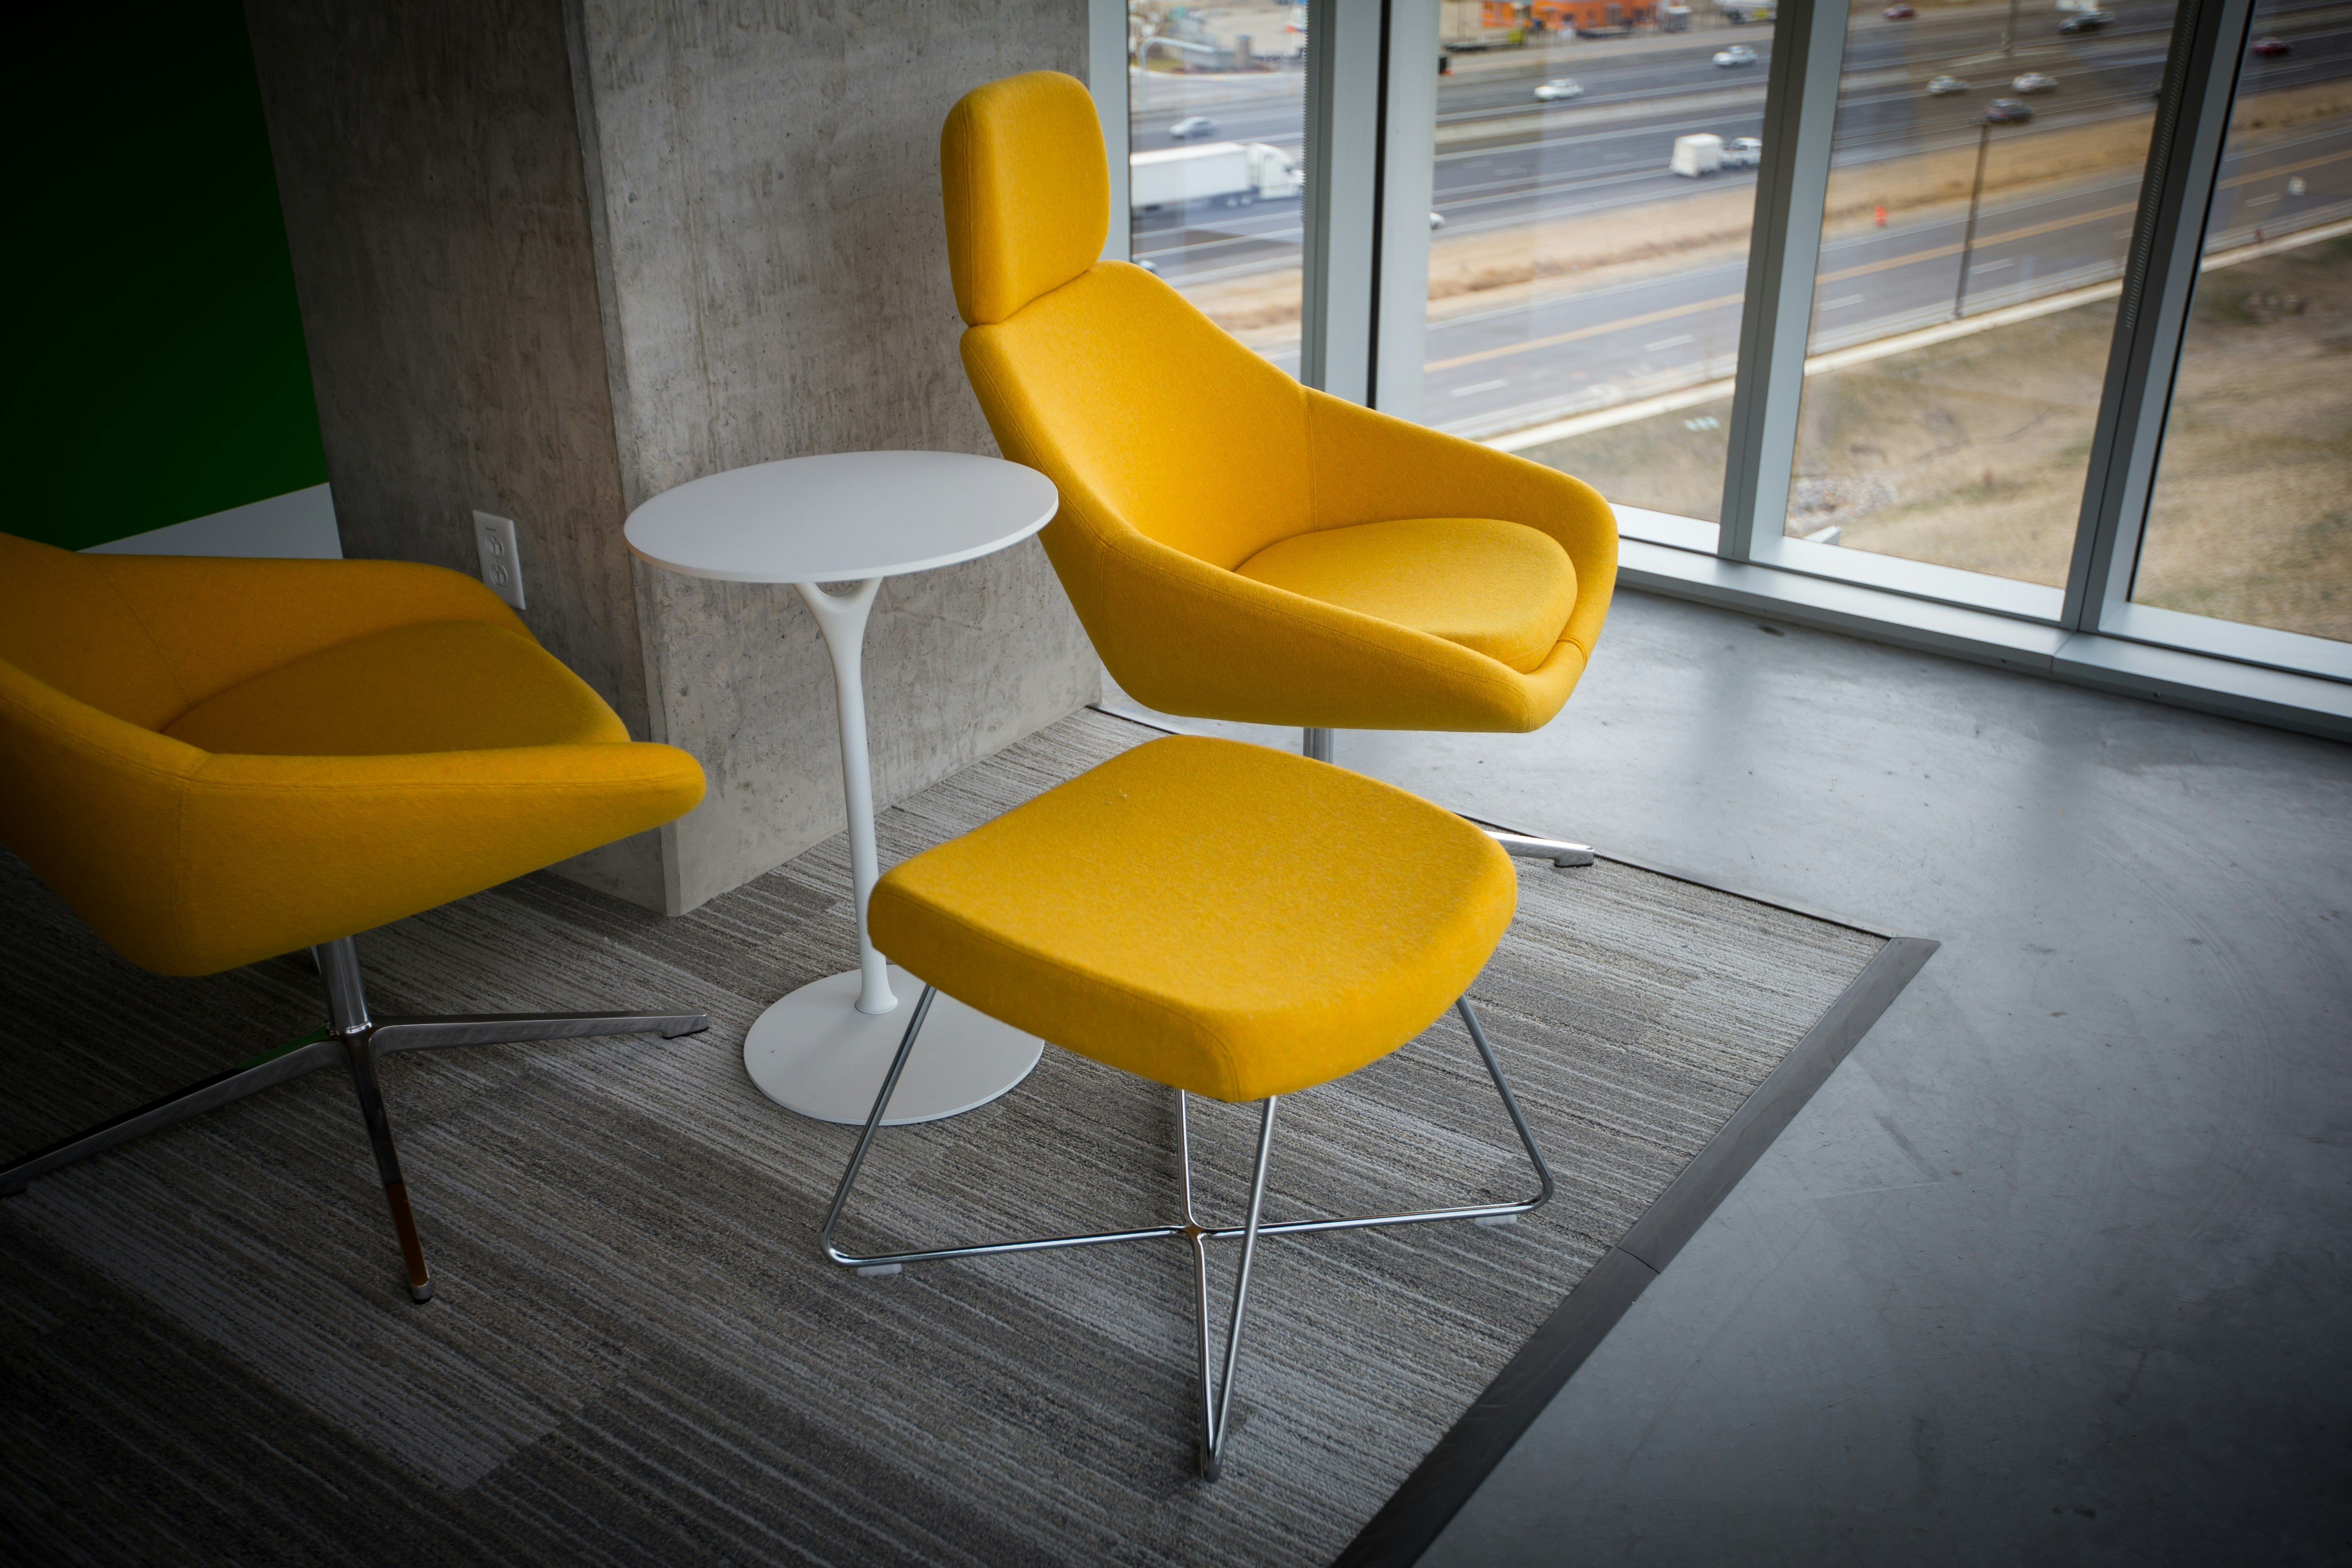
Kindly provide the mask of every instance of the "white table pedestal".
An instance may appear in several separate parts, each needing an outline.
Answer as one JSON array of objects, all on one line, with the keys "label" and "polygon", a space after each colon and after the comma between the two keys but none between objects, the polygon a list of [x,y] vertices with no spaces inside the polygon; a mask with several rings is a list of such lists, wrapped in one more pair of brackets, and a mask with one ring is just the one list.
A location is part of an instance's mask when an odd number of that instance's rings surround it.
[{"label": "white table pedestal", "polygon": [[[775,1102],[814,1120],[863,1126],[913,1011],[922,984],[893,966],[888,980],[904,999],[892,1013],[876,1016],[855,1008],[861,974],[852,970],[814,982],[784,996],[763,1013],[747,1035],[743,1060],[753,1083]],[[942,994],[935,998],[914,1052],[895,1092],[885,1125],[901,1125],[952,1116],[998,1099],[1024,1079],[1041,1058],[1042,1043]]]},{"label": "white table pedestal", "polygon": [[[655,566],[718,581],[793,584],[819,623],[834,668],[860,967],[803,986],[768,1008],[747,1035],[743,1059],[754,1085],[778,1104],[820,1121],[863,1125],[903,1037],[922,983],[888,966],[867,935],[867,908],[878,874],[862,675],[862,647],[868,616],[881,579],[975,559],[1033,536],[1055,516],[1059,496],[1042,474],[997,459],[936,452],[839,453],[759,464],[692,480],[638,506],[624,528],[631,549]],[[949,1117],[999,1098],[1023,1080],[1042,1057],[1042,1043],[943,995],[935,998],[915,1051],[898,1082],[885,1121],[895,1125]],[[822,583],[854,583],[851,593],[825,595]]]},{"label": "white table pedestal", "polygon": [[[846,595],[826,595],[814,583],[794,584],[819,624],[834,667],[860,967],[803,985],[769,1007],[747,1034],[743,1059],[753,1084],[778,1104],[820,1121],[861,1125],[866,1121],[923,984],[887,963],[867,936],[867,909],[878,871],[862,678],[862,639],[880,579],[867,579]],[[901,1125],[953,1116],[998,1098],[1024,1080],[1041,1058],[1043,1043],[942,994],[935,1000],[922,1034],[894,1093],[884,1124]]]}]

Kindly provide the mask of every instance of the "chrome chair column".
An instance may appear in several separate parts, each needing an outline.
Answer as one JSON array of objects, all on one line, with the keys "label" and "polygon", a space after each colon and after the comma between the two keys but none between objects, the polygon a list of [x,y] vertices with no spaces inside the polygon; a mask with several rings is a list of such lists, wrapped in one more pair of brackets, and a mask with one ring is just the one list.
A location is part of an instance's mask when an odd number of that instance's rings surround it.
[{"label": "chrome chair column", "polygon": [[[1595,857],[1591,846],[1566,841],[1556,841],[1507,832],[1480,825],[1481,828],[1512,857],[1549,859],[1562,868],[1594,865]],[[1308,759],[1333,763],[1336,731],[1329,728],[1307,727],[1303,730],[1301,754]]]},{"label": "chrome chair column", "polygon": [[[1194,1261],[1202,1411],[1199,1459],[1202,1479],[1214,1481],[1221,1474],[1249,1282],[1260,1237],[1462,1219],[1486,1224],[1507,1223],[1551,1200],[1557,1186],[1466,994],[1454,1005],[1538,1178],[1538,1192],[1525,1200],[1391,1214],[1267,1222],[1262,1216],[1278,1097],[1264,1100],[1246,1220],[1240,1226],[1214,1226],[1201,1222],[1194,1205],[1189,1126],[1188,1095],[1176,1089],[1182,1222],[1132,1229],[952,1246],[865,1256],[844,1252],[834,1242],[842,1214],[936,993],[926,984],[820,1228],[820,1246],[829,1262],[864,1276],[896,1275],[907,1264],[1163,1238],[1186,1242]],[[1221,1377],[1217,1376],[1213,1338],[1208,1241],[1235,1239],[1243,1241]]]}]

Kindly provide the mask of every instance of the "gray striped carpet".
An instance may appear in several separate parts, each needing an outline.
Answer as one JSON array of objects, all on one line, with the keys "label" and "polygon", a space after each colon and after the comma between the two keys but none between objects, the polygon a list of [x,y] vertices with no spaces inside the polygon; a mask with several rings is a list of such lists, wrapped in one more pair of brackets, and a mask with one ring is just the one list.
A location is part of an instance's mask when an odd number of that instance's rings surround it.
[{"label": "gray striped carpet", "polygon": [[[1880,948],[1876,937],[1612,862],[1576,871],[1522,862],[1520,916],[1474,994],[1562,1187],[1558,1202],[1512,1228],[1457,1225],[1278,1239],[1262,1250],[1224,1480],[1194,1479],[1190,1264],[1172,1241],[937,1266],[863,1280],[818,1261],[814,1235],[854,1134],[779,1111],[749,1085],[739,1055],[744,1029],[776,994],[854,962],[845,847],[838,839],[685,918],[669,921],[540,875],[360,939],[379,1013],[699,1005],[718,1021],[708,1035],[420,1053],[390,1059],[384,1083],[440,1300],[411,1307],[347,1079],[325,1071],[52,1176],[0,1205],[0,1500],[9,1556],[58,1562],[393,1563],[1319,1563],[1341,1548],[1598,1257],[1633,1223]],[[316,979],[291,959],[196,981],[155,978],[111,956],[11,857],[0,861],[0,1147],[22,1152],[317,1025]],[[1169,1218],[1174,1170],[1170,1092],[1050,1049],[1034,1078],[1003,1100],[950,1121],[882,1134],[848,1245],[961,1239]],[[1522,1193],[1531,1181],[1460,1026],[1449,1018],[1387,1061],[1285,1104],[1268,1212],[1415,1206]],[[885,814],[885,864],[979,822],[1152,732],[1086,711]],[[1236,1214],[1255,1113],[1213,1106],[1203,1115],[1211,1209]]]}]

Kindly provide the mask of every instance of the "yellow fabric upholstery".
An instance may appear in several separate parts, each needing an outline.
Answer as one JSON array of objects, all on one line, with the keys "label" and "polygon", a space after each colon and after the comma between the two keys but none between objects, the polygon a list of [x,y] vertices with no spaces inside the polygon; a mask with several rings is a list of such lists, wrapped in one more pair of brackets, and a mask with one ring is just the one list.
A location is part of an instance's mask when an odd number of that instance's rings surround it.
[{"label": "yellow fabric upholstery", "polygon": [[271,755],[378,755],[525,746],[627,742],[627,731],[609,707],[568,668],[551,658],[522,630],[479,622],[434,622],[373,634],[270,670],[201,703],[166,727],[163,734],[206,751]]},{"label": "yellow fabric upholstery", "polygon": [[[1137,699],[1168,712],[1287,726],[1527,731],[1546,723],[1567,700],[1598,637],[1614,585],[1617,534],[1611,509],[1589,486],[1561,473],[1308,390],[1226,334],[1160,279],[1124,263],[1077,264],[1092,205],[1101,138],[1086,89],[1069,78],[1034,72],[977,89],[956,106],[943,133],[950,261],[965,321],[963,363],[1003,455],[1045,472],[1060,489],[1062,510],[1040,537],[1111,675]],[[1549,537],[1572,566],[1573,603],[1540,658],[1505,658],[1412,623],[1255,580],[1237,569],[1277,544],[1323,531],[1408,520],[1513,523]],[[995,222],[1062,223],[1073,225],[1053,267],[1008,262],[1006,246],[979,242]],[[1445,622],[1490,640],[1495,623],[1465,610]],[[973,215],[974,203],[1010,204],[997,220]],[[995,172],[984,182],[955,172],[984,164]]]},{"label": "yellow fabric upholstery", "polygon": [[[77,554],[0,534],[0,837],[123,956],[163,973],[204,974],[387,923],[678,816],[701,796],[701,769],[681,751],[630,742],[610,709],[534,643],[509,610],[478,582],[438,569],[394,563],[256,561]],[[514,690],[483,715],[459,715],[494,669]],[[469,676],[454,668],[468,654],[485,662]],[[393,737],[417,744],[387,753]]]},{"label": "yellow fabric upholstery", "polygon": [[1347,1074],[1413,1038],[1467,990],[1515,913],[1516,879],[1505,852],[1475,826],[1402,790],[1352,773],[1239,742],[1176,737],[1144,744],[884,875],[868,907],[875,944],[912,973],[978,1009],[1076,1053],[1182,1089],[1230,1101],[1291,1092]]},{"label": "yellow fabric upholstery", "polygon": [[970,93],[951,110],[942,133],[940,160],[945,206],[950,235],[951,277],[960,312],[967,321],[1003,321],[1030,300],[1087,271],[1102,253],[1107,235],[1109,185],[1097,113],[1083,84],[1059,73],[1035,72],[991,83]]},{"label": "yellow fabric upholstery", "polygon": [[1539,667],[1556,646],[1577,599],[1574,567],[1559,542],[1536,530],[1492,519],[1404,519],[1316,531],[1276,542],[1241,564],[1237,572],[1250,579],[1453,641],[1527,673]]}]

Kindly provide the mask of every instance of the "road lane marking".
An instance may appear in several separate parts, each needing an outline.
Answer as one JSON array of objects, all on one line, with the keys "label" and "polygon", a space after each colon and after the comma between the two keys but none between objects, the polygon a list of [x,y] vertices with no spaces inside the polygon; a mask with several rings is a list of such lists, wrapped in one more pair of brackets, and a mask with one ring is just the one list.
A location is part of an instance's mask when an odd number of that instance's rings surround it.
[{"label": "road lane marking", "polygon": [[1455,356],[1424,364],[1424,371],[1442,370],[1541,349],[1618,331],[1652,324],[1700,311],[1743,303],[1744,292],[1727,295],[1620,320],[1612,321],[1521,342]]},{"label": "road lane marking", "polygon": [[1857,293],[1821,302],[1820,310],[1831,310],[1842,308],[1863,302],[1868,296]]},{"label": "road lane marking", "polygon": [[1695,335],[1686,333],[1643,344],[1643,353],[1651,353],[1681,346],[1696,342]]},{"label": "road lane marking", "polygon": [[[1561,332],[1427,363],[1424,371],[1449,369],[1581,341],[1616,331],[1648,325],[1744,302],[1744,291]],[[1981,237],[1977,243],[1988,247],[2137,213],[2138,204],[2134,201]],[[1816,275],[1817,287],[1960,254],[1963,247],[1954,242]],[[2227,183],[2233,184],[2254,178],[2266,178],[2351,157],[2352,153],[2337,153],[2272,169]]]},{"label": "road lane marking", "polygon": [[[1621,320],[1428,363],[1424,371],[1447,369],[1580,341],[1619,330],[1647,325],[1745,302],[1742,291]],[[1817,286],[1959,254],[1963,246],[1956,242],[1818,275]],[[2040,223],[1983,237],[1979,243],[1990,246],[2097,222],[2137,211],[2137,203]]]},{"label": "road lane marking", "polygon": [[1971,273],[1979,273],[2005,268],[2015,265],[2015,258],[2011,258],[1986,263],[1973,264],[1970,268]]},{"label": "road lane marking", "polygon": [[[2137,213],[2137,202],[2103,208],[2069,217],[2053,219],[1979,237],[1975,244],[1986,247]],[[1929,247],[1819,275],[1816,284],[1825,284],[1959,254],[1963,247],[1958,242]]]},{"label": "road lane marking", "polygon": [[1500,378],[1452,389],[1449,395],[1460,397],[1503,387],[1508,384],[1507,379]]}]

